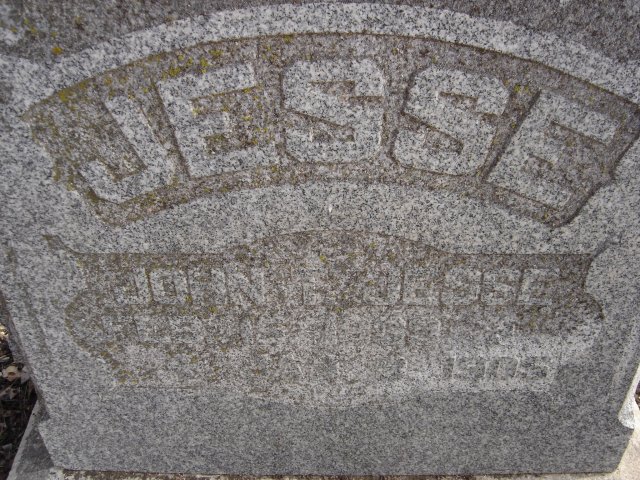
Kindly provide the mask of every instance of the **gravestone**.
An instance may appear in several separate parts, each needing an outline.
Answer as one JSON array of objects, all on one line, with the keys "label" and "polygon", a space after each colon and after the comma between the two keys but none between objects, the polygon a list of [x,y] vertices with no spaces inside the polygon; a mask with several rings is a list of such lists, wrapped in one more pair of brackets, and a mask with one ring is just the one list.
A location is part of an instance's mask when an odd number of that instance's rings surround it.
[{"label": "gravestone", "polygon": [[[640,174],[640,70],[638,65],[560,36],[496,19],[416,5],[308,3],[301,5],[261,5],[167,19],[67,52],[52,35],[49,56],[29,50],[2,55],[2,279],[3,306],[37,385],[43,407],[38,430],[55,466],[68,469],[271,475],[451,474],[614,471],[631,436],[634,376],[639,362]],[[40,27],[25,22],[2,33],[6,45],[16,45]],[[92,23],[77,17],[68,29],[86,30]]]}]

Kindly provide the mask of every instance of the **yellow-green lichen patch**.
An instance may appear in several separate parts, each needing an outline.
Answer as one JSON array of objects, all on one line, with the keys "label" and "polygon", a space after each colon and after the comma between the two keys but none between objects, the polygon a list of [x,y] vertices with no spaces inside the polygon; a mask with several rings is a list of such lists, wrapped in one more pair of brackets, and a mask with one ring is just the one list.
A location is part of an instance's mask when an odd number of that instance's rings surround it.
[{"label": "yellow-green lichen patch", "polygon": [[66,104],[70,102],[73,97],[73,90],[69,88],[65,89],[63,89],[57,92],[57,95],[61,102]]},{"label": "yellow-green lichen patch", "polygon": [[102,202],[102,201],[99,196],[95,193],[93,189],[88,189],[84,192],[87,198],[92,204],[96,205]]},{"label": "yellow-green lichen patch", "polygon": [[210,65],[208,60],[204,57],[202,57],[201,59],[200,57],[199,63],[201,71],[201,73],[206,73],[207,70]]},{"label": "yellow-green lichen patch", "polygon": [[62,176],[62,167],[60,163],[61,162],[55,161],[53,166],[52,169],[52,178],[54,182],[59,182]]},{"label": "yellow-green lichen patch", "polygon": [[23,24],[26,28],[29,33],[33,36],[37,36],[39,33],[39,31],[30,19],[26,18],[23,19]]}]

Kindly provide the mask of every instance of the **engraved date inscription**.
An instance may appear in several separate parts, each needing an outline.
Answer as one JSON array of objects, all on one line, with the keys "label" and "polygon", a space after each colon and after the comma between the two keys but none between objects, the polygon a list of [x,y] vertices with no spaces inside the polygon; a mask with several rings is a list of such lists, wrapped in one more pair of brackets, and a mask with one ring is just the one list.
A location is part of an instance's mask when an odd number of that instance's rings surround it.
[{"label": "engraved date inscription", "polygon": [[[543,390],[549,386],[562,359],[573,358],[587,351],[600,327],[602,315],[599,305],[583,290],[591,255],[467,255],[446,253],[409,241],[369,234],[328,231],[291,234],[205,255],[87,254],[65,251],[78,265],[87,286],[66,309],[68,328],[76,343],[106,361],[122,384],[206,387],[219,386],[261,397],[327,404],[351,404],[382,396],[405,394],[416,388],[467,390],[516,389]],[[188,379],[181,375],[188,365]]]}]

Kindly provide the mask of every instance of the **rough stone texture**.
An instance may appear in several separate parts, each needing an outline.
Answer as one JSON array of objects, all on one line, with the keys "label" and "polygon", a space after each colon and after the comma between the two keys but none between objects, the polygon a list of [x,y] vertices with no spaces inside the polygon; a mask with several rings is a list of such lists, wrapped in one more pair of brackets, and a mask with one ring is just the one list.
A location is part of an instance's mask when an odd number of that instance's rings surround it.
[{"label": "rough stone texture", "polygon": [[[41,409],[36,407],[10,474],[7,480],[271,480],[272,477],[246,477],[223,475],[185,475],[121,472],[71,471],[54,468],[50,458],[37,429]],[[640,414],[636,405],[634,411],[636,428],[616,470],[610,473],[570,474],[502,475],[498,477],[485,475],[471,476],[439,476],[383,477],[387,480],[636,480],[640,471]],[[337,477],[299,476],[280,477],[284,480],[333,480]],[[376,477],[350,477],[351,480],[368,480]]]},{"label": "rough stone texture", "polygon": [[29,22],[2,31],[7,53],[0,56],[0,81],[7,87],[2,106],[2,290],[8,316],[39,388],[46,412],[38,428],[55,466],[72,469],[251,474],[450,474],[613,471],[633,431],[632,394],[639,357],[639,238],[640,73],[631,45],[621,59],[612,48],[636,34],[637,11],[631,1],[615,34],[601,29],[602,49],[573,34],[554,36],[557,23],[526,15],[509,24],[487,6],[486,18],[419,6],[343,3],[265,6],[194,16],[198,11],[175,7],[182,20],[159,17],[165,6],[150,7],[123,23],[97,13],[66,24],[74,11],[29,7],[49,30]]},{"label": "rough stone texture", "polygon": [[[173,22],[186,17],[201,15],[207,16],[214,12],[227,9],[238,9],[249,6],[292,3],[296,4],[315,3],[309,0],[201,0],[194,2],[171,0],[157,0],[150,2],[139,0],[114,0],[99,2],[89,2],[82,0],[62,0],[54,2],[44,2],[36,0],[5,0],[0,11],[1,27],[5,29],[5,42],[0,47],[6,53],[18,53],[23,57],[51,58],[56,54],[50,50],[57,46],[68,52],[77,52],[96,43],[126,34],[136,30]],[[640,59],[640,3],[636,0],[609,0],[605,2],[572,0],[473,0],[384,0],[376,2],[403,5],[413,5],[450,10],[474,16],[511,22],[528,28],[552,33],[582,44],[623,62]],[[333,3],[352,3],[345,0]],[[365,0],[353,3],[366,3]]]}]

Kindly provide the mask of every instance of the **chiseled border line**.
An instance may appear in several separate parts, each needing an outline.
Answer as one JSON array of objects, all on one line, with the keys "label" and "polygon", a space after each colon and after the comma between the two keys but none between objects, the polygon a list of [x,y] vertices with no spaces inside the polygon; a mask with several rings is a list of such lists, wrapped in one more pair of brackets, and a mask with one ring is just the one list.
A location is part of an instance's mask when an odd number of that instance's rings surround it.
[{"label": "chiseled border line", "polygon": [[200,43],[269,35],[317,33],[361,33],[420,37],[476,47],[535,61],[591,83],[640,105],[640,67],[634,64],[622,64],[573,42],[564,40],[553,34],[540,34],[509,22],[485,19],[451,11],[412,6],[401,6],[385,4],[318,4],[292,5],[276,5],[217,12],[207,17],[202,16],[185,19],[132,33],[121,38],[106,41],[72,55],[62,57],[46,68],[39,65],[37,76],[18,59],[7,57],[0,58],[0,64],[10,67],[15,64],[10,81],[14,87],[14,107],[18,112],[26,110],[29,106],[61,89],[105,71],[151,55],[187,47]]}]

